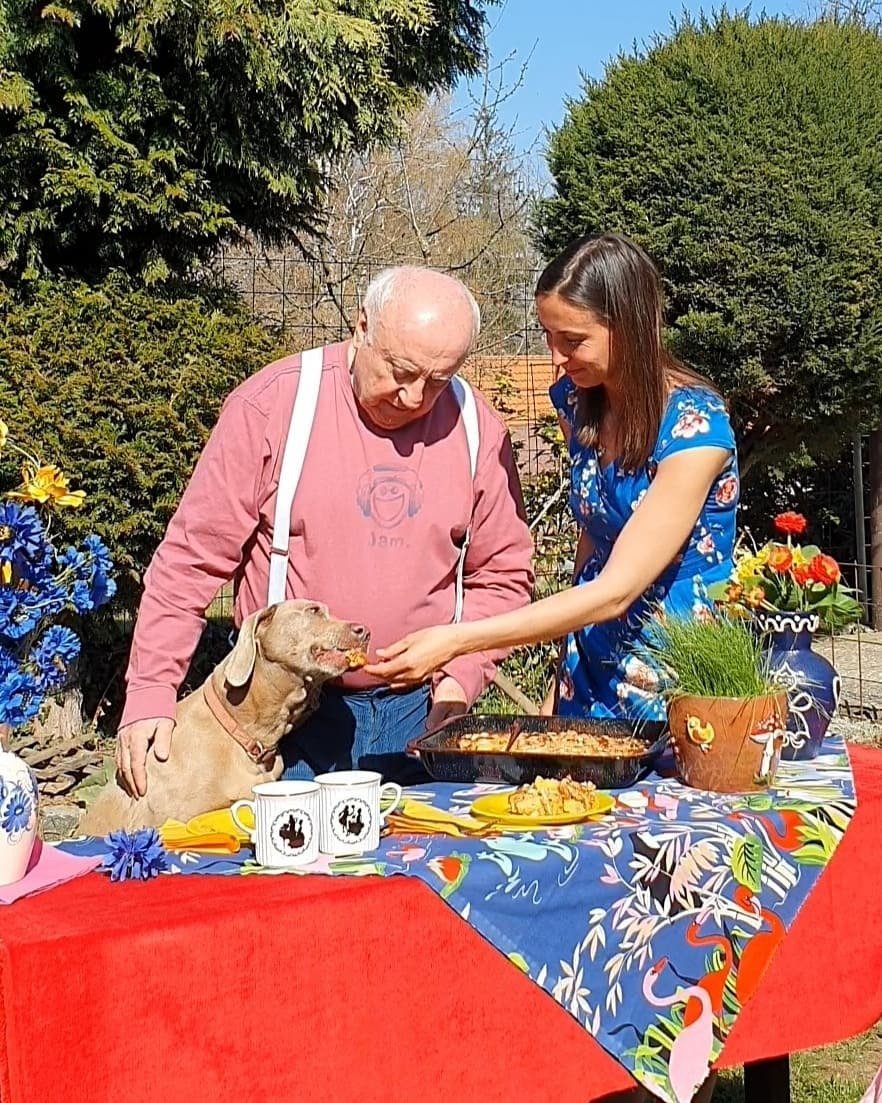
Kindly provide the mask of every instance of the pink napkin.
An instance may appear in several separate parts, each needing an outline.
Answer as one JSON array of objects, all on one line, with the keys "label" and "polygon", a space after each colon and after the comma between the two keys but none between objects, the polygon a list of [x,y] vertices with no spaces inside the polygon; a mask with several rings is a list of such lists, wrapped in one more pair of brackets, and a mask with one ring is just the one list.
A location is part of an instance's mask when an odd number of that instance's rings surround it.
[{"label": "pink napkin", "polygon": [[44,846],[39,838],[35,843],[27,872],[21,880],[12,884],[0,887],[0,905],[11,904],[22,897],[44,891],[90,872],[102,863],[102,856],[84,857],[69,854],[51,845]]}]

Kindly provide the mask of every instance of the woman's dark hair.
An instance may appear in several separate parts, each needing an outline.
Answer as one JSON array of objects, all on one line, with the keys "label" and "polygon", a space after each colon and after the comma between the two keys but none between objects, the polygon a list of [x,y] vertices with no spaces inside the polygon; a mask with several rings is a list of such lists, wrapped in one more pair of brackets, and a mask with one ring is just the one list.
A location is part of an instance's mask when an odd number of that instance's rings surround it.
[{"label": "woman's dark hair", "polygon": [[[665,347],[662,339],[663,298],[659,271],[642,248],[623,235],[608,233],[576,239],[543,270],[536,287],[536,297],[554,293],[574,307],[590,310],[597,320],[611,328],[610,366],[628,399],[628,417],[621,427],[619,440],[621,465],[628,470],[636,470],[646,464],[657,439],[672,382],[716,390],[710,382],[678,361]],[[587,389],[579,388],[574,425],[581,444],[598,447],[607,394],[602,386]]]}]

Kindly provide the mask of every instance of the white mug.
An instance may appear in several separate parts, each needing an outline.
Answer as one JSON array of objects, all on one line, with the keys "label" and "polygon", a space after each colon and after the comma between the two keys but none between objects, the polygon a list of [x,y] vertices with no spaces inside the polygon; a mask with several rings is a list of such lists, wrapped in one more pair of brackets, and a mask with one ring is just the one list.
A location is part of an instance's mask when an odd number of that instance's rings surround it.
[{"label": "white mug", "polygon": [[[358,854],[379,848],[380,825],[385,817],[398,806],[402,797],[402,788],[393,782],[382,783],[382,775],[373,771],[351,770],[320,774],[315,779],[320,788],[320,831],[319,848],[324,853],[334,855]],[[381,793],[391,791],[393,795],[392,803],[384,813],[380,812]]]},{"label": "white mug", "polygon": [[[319,787],[314,781],[292,781],[281,780],[259,784],[253,787],[254,800],[237,800],[229,810],[235,823],[248,835],[255,847],[256,859],[260,865],[273,868],[299,867],[316,861],[318,854],[319,830]],[[237,814],[244,807],[250,808],[254,817],[253,831],[240,820]]]}]

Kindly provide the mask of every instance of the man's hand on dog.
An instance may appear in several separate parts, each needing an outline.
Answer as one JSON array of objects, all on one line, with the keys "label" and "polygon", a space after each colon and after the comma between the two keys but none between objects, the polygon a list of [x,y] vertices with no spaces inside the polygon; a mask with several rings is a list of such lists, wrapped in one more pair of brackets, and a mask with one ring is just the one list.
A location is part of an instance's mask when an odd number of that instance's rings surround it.
[{"label": "man's hand on dog", "polygon": [[145,796],[147,791],[146,761],[152,744],[154,756],[160,761],[166,761],[169,756],[175,723],[171,718],[151,718],[132,723],[119,729],[117,736],[116,763],[120,780],[130,795],[136,798]]}]

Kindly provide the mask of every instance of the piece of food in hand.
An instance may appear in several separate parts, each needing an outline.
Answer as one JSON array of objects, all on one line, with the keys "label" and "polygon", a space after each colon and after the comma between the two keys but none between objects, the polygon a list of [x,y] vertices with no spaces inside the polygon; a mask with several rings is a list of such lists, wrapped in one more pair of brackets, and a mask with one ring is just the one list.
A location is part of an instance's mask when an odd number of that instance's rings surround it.
[{"label": "piece of food in hand", "polygon": [[579,815],[589,813],[594,805],[597,791],[592,782],[577,782],[568,776],[562,779],[546,779],[539,776],[529,785],[521,787],[510,794],[508,798],[509,809],[518,815],[537,816]]},{"label": "piece of food in hand", "polygon": [[357,669],[366,665],[368,661],[368,657],[367,652],[362,649],[352,649],[347,651],[345,656],[348,664],[349,669]]}]

